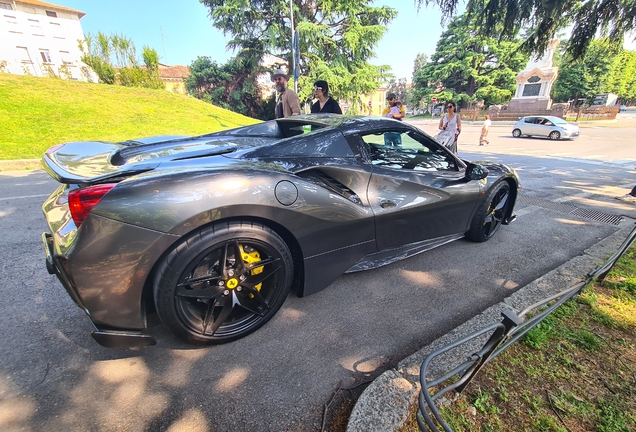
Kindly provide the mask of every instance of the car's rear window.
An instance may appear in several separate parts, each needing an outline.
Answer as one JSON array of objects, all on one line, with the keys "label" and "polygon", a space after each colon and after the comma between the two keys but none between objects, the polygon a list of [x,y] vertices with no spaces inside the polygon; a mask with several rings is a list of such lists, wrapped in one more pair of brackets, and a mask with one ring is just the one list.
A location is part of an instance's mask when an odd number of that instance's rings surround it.
[{"label": "car's rear window", "polygon": [[256,124],[223,131],[205,135],[205,137],[223,136],[244,137],[277,138],[281,139],[309,133],[325,128],[337,126],[343,122],[344,116],[326,116],[314,115],[312,116],[302,116],[268,121]]}]

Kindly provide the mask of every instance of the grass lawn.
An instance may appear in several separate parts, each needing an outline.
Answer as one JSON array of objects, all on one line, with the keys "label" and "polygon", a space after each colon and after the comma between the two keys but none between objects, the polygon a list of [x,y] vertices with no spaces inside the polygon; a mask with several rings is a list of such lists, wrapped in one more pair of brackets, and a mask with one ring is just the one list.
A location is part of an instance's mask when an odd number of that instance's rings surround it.
[{"label": "grass lawn", "polygon": [[0,130],[0,160],[40,158],[46,149],[54,145],[65,142],[91,140],[118,141],[156,135],[195,135],[254,123],[258,121],[187,96],[174,94],[167,91],[87,83],[49,78],[41,78],[0,73],[0,116],[3,120]]},{"label": "grass lawn", "polygon": [[[636,246],[633,246],[620,260],[603,283],[587,287],[581,295],[562,306],[526,335],[522,342],[514,344],[482,369],[464,391],[447,399],[450,404],[442,408],[442,415],[454,431],[537,431],[570,432],[577,431],[628,432],[636,430]],[[414,416],[418,406],[413,406],[409,422],[399,431],[403,432],[420,431]]]}]

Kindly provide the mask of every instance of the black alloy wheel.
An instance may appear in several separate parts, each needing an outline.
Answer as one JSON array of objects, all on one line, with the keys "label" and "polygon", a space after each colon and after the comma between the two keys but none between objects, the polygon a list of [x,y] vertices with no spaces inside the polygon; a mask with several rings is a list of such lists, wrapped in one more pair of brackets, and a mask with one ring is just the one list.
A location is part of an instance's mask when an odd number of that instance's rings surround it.
[{"label": "black alloy wheel", "polygon": [[204,228],[190,235],[165,257],[155,278],[154,294],[158,313],[163,323],[179,337],[191,343],[204,344],[220,344],[241,338],[253,332],[269,321],[280,308],[290,291],[293,269],[292,257],[286,244],[276,233],[263,225],[247,222],[231,222]]},{"label": "black alloy wheel", "polygon": [[512,136],[516,138],[522,137],[521,136],[521,130],[519,129],[514,129],[512,132]]},{"label": "black alloy wheel", "polygon": [[510,186],[506,181],[502,181],[493,187],[487,198],[482,202],[473,219],[469,230],[466,234],[466,237],[473,241],[479,242],[483,242],[488,240],[498,231],[502,224],[505,216],[508,211],[508,207],[510,198]]},{"label": "black alloy wheel", "polygon": [[560,132],[556,131],[552,131],[549,135],[549,138],[552,140],[558,140],[562,137],[561,136]]}]

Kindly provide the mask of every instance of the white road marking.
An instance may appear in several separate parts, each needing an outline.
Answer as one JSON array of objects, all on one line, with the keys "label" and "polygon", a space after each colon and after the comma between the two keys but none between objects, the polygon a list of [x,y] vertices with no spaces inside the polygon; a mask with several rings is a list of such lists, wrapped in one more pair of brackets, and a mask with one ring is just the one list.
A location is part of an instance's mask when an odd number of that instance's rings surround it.
[{"label": "white road marking", "polygon": [[0,197],[0,201],[9,200],[22,199],[27,198],[46,197],[50,195],[51,194],[38,194],[36,195],[19,196],[13,197]]}]

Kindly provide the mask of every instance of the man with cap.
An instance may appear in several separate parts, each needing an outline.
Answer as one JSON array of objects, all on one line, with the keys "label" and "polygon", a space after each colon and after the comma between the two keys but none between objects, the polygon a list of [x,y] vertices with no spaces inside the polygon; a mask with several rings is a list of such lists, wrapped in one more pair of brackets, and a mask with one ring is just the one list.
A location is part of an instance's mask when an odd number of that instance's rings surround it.
[{"label": "man with cap", "polygon": [[402,119],[405,115],[405,109],[404,105],[399,106],[400,113],[398,114],[393,113],[389,114],[389,113],[393,107],[397,106],[398,101],[395,93],[389,93],[386,98],[388,105],[383,111],[381,115],[402,121]]},{"label": "man with cap", "polygon": [[329,113],[342,114],[342,111],[337,101],[330,97],[328,83],[323,80],[319,80],[314,83],[313,92],[314,90],[314,96],[317,100],[311,107],[311,113]]},{"label": "man with cap", "polygon": [[278,93],[277,102],[275,110],[275,118],[289,117],[295,115],[300,115],[301,113],[300,103],[298,95],[291,89],[287,88],[288,76],[281,69],[277,69],[272,76],[272,80],[275,84],[276,90]]},{"label": "man with cap", "polygon": [[[388,105],[382,112],[382,116],[395,119],[401,121],[405,114],[405,109],[402,104],[398,105],[397,97],[395,93],[389,93],[386,98]],[[385,146],[402,146],[401,132],[386,132],[384,135]]]}]

